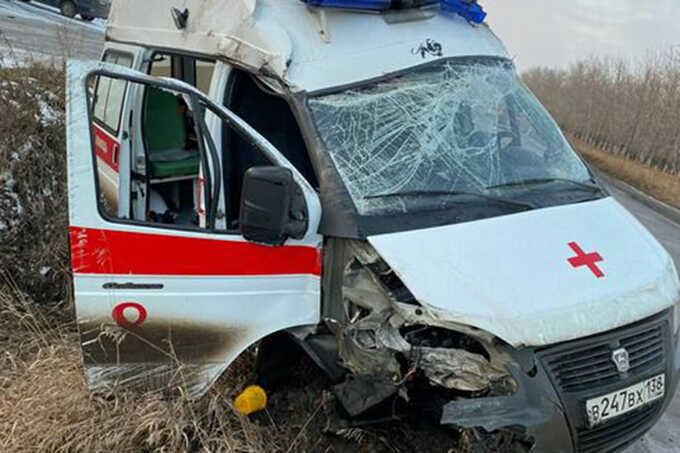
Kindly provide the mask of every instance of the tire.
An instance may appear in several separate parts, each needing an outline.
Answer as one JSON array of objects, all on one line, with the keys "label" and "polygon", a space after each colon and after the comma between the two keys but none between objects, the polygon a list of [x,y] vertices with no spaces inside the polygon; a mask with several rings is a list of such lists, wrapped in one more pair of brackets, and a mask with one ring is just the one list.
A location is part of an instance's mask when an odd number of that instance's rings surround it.
[{"label": "tire", "polygon": [[85,15],[81,14],[81,19],[84,21],[90,22],[94,20],[94,17],[92,16]]},{"label": "tire", "polygon": [[62,15],[69,18],[73,18],[77,14],[77,10],[76,6],[72,1],[68,0],[62,2],[60,6],[60,10]]}]

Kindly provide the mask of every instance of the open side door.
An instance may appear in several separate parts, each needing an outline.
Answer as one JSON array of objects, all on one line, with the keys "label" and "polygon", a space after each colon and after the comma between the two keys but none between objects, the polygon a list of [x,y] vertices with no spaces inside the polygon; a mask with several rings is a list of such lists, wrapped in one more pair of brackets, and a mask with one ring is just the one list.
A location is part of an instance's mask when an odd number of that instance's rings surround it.
[{"label": "open side door", "polygon": [[[320,201],[311,186],[274,147],[239,118],[183,82],[153,77],[109,63],[69,61],[67,67],[67,104],[68,172],[71,248],[77,316],[81,336],[85,371],[91,389],[115,386],[151,389],[182,386],[189,395],[200,396],[241,352],[258,340],[280,330],[320,322],[321,238],[317,232],[321,214]],[[147,111],[134,113],[148,117],[142,131],[128,131],[145,137],[131,137],[130,143],[144,143],[146,155],[123,176],[144,189],[129,191],[130,200],[146,197],[146,212],[109,212],[101,192],[99,171],[93,145],[92,87],[94,77],[108,77],[146,90],[145,97],[155,103]],[[271,162],[271,167],[258,167],[247,180],[252,199],[243,201],[242,222],[276,223],[275,216],[291,216],[290,228],[282,228],[268,246],[246,240],[240,230],[246,231],[252,241],[273,236],[256,227],[232,231],[220,229],[225,197],[220,145],[211,138],[204,121],[206,113],[217,116],[245,138]],[[284,186],[292,201],[287,208],[271,214],[262,210],[268,199],[266,190],[275,190]],[[170,118],[179,104],[182,120]],[[169,210],[162,214],[155,205],[161,203]],[[186,207],[170,212],[174,204]],[[130,150],[132,156],[139,155],[139,150]],[[162,115],[169,115],[166,127]],[[145,168],[145,175],[134,168]]]}]

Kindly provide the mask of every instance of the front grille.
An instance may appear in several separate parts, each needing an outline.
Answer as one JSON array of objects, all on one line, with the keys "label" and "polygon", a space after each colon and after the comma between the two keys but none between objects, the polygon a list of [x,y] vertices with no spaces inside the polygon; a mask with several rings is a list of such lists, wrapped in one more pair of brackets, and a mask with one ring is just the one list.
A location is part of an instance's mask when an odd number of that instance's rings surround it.
[{"label": "front grille", "polygon": [[[572,392],[613,383],[622,379],[623,375],[619,373],[612,359],[612,351],[618,347],[625,347],[629,353],[630,366],[629,375],[635,375],[645,370],[656,366],[664,361],[664,337],[663,326],[659,324],[644,331],[625,334],[613,341],[607,337],[598,342],[589,344],[585,347],[567,351],[547,358],[547,365],[556,382],[563,391]],[[611,346],[618,341],[618,346]]]},{"label": "front grille", "polygon": [[[585,406],[587,400],[630,386],[667,371],[667,357],[670,350],[669,311],[627,327],[582,340],[565,343],[537,351],[538,356],[551,379],[563,403],[578,453],[604,453],[614,451],[628,445],[649,429],[663,408],[664,400],[660,400],[604,422],[592,428],[588,427]],[[612,359],[613,351],[623,347],[628,351],[630,367],[627,373],[620,373]]]},{"label": "front grille", "polygon": [[578,453],[602,453],[606,451],[611,451],[625,446],[636,440],[637,437],[648,429],[656,416],[663,406],[663,402],[657,402],[640,408],[628,414],[622,416],[602,425],[589,429],[586,428],[577,430]]}]

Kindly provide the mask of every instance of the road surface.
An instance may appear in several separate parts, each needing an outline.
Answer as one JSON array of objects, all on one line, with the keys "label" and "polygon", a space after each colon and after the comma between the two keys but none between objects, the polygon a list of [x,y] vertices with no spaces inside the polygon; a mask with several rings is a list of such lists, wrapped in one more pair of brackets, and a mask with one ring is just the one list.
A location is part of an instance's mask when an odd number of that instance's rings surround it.
[{"label": "road surface", "polygon": [[[61,17],[55,9],[34,3],[23,3],[17,0],[0,0],[0,56],[11,47],[16,53],[36,56],[44,58],[52,56],[91,59],[99,59],[104,43],[104,24],[99,19],[93,23]],[[653,203],[642,203],[627,190],[610,186],[612,194],[644,224],[662,243],[672,255],[680,269],[680,224],[655,209]],[[626,453],[680,453],[680,396],[676,396],[671,408],[649,434],[629,449]]]},{"label": "road surface", "polygon": [[[680,270],[680,225],[675,220],[661,214],[658,209],[653,209],[654,203],[642,203],[635,197],[631,195],[631,191],[610,185],[608,186],[613,196],[631,212],[648,228],[673,256],[676,266]],[[627,453],[680,453],[680,393],[679,391],[667,412],[649,433],[625,452]]]},{"label": "road surface", "polygon": [[25,3],[18,0],[0,0],[0,66],[19,64],[26,59],[48,60],[54,58],[62,59],[67,58],[99,59],[104,43],[104,21],[97,19],[92,22],[86,22],[79,19],[71,19],[61,16],[57,9],[33,2]]}]

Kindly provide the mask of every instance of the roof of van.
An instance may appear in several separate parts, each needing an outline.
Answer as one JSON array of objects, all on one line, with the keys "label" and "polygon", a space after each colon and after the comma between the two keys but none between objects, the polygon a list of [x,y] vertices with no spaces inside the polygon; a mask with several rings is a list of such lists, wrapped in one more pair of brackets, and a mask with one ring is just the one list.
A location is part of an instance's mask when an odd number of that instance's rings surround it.
[{"label": "roof of van", "polygon": [[[442,12],[437,9],[396,11],[380,14],[361,13],[324,8],[309,8],[299,0],[180,0],[170,3],[165,0],[114,0],[107,24],[107,40],[136,44],[163,49],[180,49],[186,52],[221,57],[257,73],[278,78],[294,90],[315,91],[362,81],[438,59],[465,56],[508,56],[503,45],[487,25],[472,25],[458,15]],[[190,10],[186,28],[180,31],[176,26],[171,13],[172,6]]]}]

